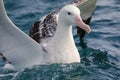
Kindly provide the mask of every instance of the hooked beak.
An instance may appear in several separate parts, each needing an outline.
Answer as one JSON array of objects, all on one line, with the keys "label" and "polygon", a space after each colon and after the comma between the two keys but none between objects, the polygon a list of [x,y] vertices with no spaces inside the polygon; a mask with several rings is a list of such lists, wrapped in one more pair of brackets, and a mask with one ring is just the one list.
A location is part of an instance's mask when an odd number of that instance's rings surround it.
[{"label": "hooked beak", "polygon": [[88,33],[90,33],[91,29],[90,29],[89,25],[85,24],[82,20],[82,19],[78,14],[78,17],[77,15],[75,19],[76,25],[80,28],[81,28],[87,32]]}]

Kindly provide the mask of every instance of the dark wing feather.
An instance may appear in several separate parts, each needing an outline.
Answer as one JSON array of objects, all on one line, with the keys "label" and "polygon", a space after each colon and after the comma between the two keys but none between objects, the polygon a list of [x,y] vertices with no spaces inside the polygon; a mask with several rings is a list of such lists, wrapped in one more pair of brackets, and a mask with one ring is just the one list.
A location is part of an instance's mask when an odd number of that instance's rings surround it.
[{"label": "dark wing feather", "polygon": [[42,19],[38,21],[36,21],[30,31],[30,37],[32,38],[39,43],[43,40],[47,39],[49,37],[53,37],[56,30],[57,24],[57,17],[59,10],[55,10],[57,11],[54,11],[51,13],[47,15]]}]

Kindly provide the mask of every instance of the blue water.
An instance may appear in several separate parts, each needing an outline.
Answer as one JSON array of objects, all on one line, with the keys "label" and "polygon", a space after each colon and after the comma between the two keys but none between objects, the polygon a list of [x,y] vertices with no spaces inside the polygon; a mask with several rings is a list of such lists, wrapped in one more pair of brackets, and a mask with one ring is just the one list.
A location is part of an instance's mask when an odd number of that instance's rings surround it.
[{"label": "blue water", "polygon": [[[75,41],[78,49],[80,53],[82,62],[79,64],[80,63],[66,64],[60,64],[44,65],[40,65],[34,66],[31,68],[27,68],[21,71],[16,72],[10,71],[6,71],[1,68],[3,63],[0,59],[0,80],[12,80],[10,79],[17,80],[120,80],[120,0],[98,0],[96,10],[94,14],[93,15],[90,25],[92,29],[92,31],[88,36],[87,34],[85,38],[83,41],[79,41],[79,38],[76,33],[76,29],[75,28],[73,29]],[[70,2],[70,0],[20,0],[4,0],[8,15],[17,26],[27,34],[29,33],[29,30],[33,23],[41,17],[49,12],[58,8],[61,6]]]}]

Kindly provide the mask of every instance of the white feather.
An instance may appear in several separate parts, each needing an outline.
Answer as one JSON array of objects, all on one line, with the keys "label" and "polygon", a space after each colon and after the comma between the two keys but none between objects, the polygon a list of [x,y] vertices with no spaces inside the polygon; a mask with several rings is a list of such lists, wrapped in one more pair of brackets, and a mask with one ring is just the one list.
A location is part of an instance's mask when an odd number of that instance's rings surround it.
[{"label": "white feather", "polygon": [[40,45],[33,40],[23,32],[15,26],[12,22],[8,17],[4,8],[3,0],[0,0],[0,52],[3,53],[4,56],[13,64],[14,64],[15,68],[17,69],[21,69],[25,67],[31,66],[32,65],[45,63],[44,57],[45,59],[45,54],[42,49]]}]

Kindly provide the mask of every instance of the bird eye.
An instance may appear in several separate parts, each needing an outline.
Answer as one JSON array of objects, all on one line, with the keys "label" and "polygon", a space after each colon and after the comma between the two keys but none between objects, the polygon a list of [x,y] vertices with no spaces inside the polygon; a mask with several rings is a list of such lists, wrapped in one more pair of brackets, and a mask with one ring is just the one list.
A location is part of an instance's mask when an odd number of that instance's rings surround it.
[{"label": "bird eye", "polygon": [[66,14],[71,15],[71,13],[69,12]]}]

